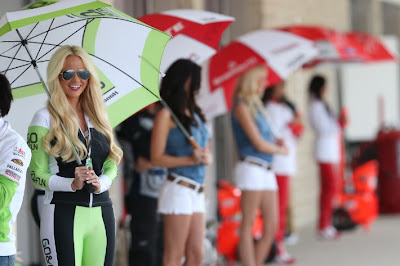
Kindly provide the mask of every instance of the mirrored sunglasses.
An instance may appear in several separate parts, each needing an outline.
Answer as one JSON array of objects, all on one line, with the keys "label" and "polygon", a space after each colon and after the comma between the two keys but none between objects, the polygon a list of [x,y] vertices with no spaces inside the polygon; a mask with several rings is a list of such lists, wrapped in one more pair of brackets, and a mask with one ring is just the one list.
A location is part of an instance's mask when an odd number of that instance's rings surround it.
[{"label": "mirrored sunglasses", "polygon": [[88,80],[90,76],[90,72],[86,69],[78,69],[76,70],[72,69],[68,69],[59,74],[62,75],[62,79],[65,81],[71,80],[74,76],[76,72],[78,76],[78,77],[83,80]]}]

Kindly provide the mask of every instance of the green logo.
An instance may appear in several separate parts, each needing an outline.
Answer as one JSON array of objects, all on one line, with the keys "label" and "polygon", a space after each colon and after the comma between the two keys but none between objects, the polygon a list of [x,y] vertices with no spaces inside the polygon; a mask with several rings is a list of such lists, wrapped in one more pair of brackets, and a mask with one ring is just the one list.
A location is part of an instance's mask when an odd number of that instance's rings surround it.
[{"label": "green logo", "polygon": [[72,16],[83,18],[87,18],[85,19],[92,18],[124,18],[117,13],[106,7],[104,7],[102,8],[91,9],[78,13],[71,14],[74,15]]},{"label": "green logo", "polygon": [[24,10],[31,9],[39,8],[45,6],[46,6],[59,2],[58,0],[41,0],[43,1],[38,1],[34,3],[30,4],[25,7],[24,6]]}]

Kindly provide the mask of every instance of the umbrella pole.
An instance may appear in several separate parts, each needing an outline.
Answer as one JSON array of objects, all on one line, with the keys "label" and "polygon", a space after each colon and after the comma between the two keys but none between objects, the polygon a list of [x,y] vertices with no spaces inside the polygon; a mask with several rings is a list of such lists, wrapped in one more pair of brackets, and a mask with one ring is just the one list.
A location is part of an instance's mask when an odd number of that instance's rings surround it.
[{"label": "umbrella pole", "polygon": [[82,163],[74,145],[68,133],[62,120],[61,121],[61,117],[56,110],[55,106],[52,102],[50,94],[46,84],[43,79],[41,74],[35,61],[27,45],[27,41],[23,39],[18,29],[16,30],[21,40],[22,45],[24,46],[31,60],[31,64],[32,64],[36,72],[45,91],[51,105],[59,117],[60,117],[61,123],[62,128],[68,139],[70,143],[73,148],[72,150],[76,159],[77,163],[82,166]]},{"label": "umbrella pole", "polygon": [[192,137],[189,133],[176,116],[171,109],[167,103],[160,97],[160,101],[163,106],[168,110],[173,120],[174,120],[176,124],[182,132],[188,139],[193,148],[197,149],[199,146],[193,136]]},{"label": "umbrella pole", "polygon": [[[161,103],[169,112],[172,118],[183,133],[189,141],[193,148],[197,149],[199,146],[195,140],[193,136],[190,135],[188,131],[187,131],[179,120],[165,101],[160,97],[159,99]],[[145,62],[161,75],[164,78],[166,74],[157,69],[151,62],[144,57],[140,55],[138,55],[139,58]],[[136,81],[138,83],[149,92],[158,98],[157,96],[146,87],[142,84]]]}]

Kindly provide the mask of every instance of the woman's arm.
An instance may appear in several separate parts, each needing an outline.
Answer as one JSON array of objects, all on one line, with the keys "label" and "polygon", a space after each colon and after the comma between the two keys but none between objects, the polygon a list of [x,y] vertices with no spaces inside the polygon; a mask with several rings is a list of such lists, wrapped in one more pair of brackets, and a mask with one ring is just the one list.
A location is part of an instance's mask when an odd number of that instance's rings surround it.
[{"label": "woman's arm", "polygon": [[[154,121],[154,126],[152,132],[150,150],[150,160],[152,165],[162,167],[171,168],[192,165],[198,164],[199,160],[195,160],[195,158],[199,158],[199,156],[188,156],[178,157],[172,156],[165,154],[166,145],[169,132],[173,126],[168,110],[162,108],[157,114]],[[199,153],[198,148],[194,152],[195,154]]]},{"label": "woman's arm", "polygon": [[17,191],[19,185],[22,180],[25,182],[27,172],[29,164],[31,160],[31,154],[30,150],[23,139],[18,136],[18,141],[17,139],[14,143],[13,139],[7,138],[1,140],[1,144],[8,143],[3,147],[10,147],[7,149],[2,149],[0,156],[0,209],[4,208],[9,206],[14,196]]},{"label": "woman's arm", "polygon": [[339,128],[339,124],[336,119],[331,115],[328,112],[322,101],[316,101],[311,103],[310,110],[310,121],[313,127],[316,131],[318,135],[323,135],[336,134]]},{"label": "woman's arm", "polygon": [[115,161],[109,157],[107,157],[107,158],[103,165],[103,173],[99,176],[100,190],[95,194],[99,194],[109,190],[109,189],[115,180],[118,174],[118,170],[117,165]]},{"label": "woman's arm", "polygon": [[234,111],[234,117],[236,118],[243,129],[247,137],[249,138],[250,142],[257,151],[264,153],[271,154],[282,153],[286,153],[286,149],[271,142],[265,141],[262,137],[247,106],[243,103],[238,103]]},{"label": "woman's arm", "polygon": [[29,166],[31,173],[31,179],[34,186],[38,188],[54,191],[59,191],[74,192],[71,185],[75,178],[67,178],[56,175],[50,172],[49,165],[50,155],[44,150],[43,145],[43,139],[45,135],[49,133],[49,121],[43,116],[37,113],[36,113],[32,121],[31,125],[28,129],[28,146],[30,147],[32,154],[32,158]]},{"label": "woman's arm", "polygon": [[6,176],[0,175],[0,209],[2,209],[6,207],[10,204],[13,197],[16,192],[18,185],[18,183],[7,178]]}]

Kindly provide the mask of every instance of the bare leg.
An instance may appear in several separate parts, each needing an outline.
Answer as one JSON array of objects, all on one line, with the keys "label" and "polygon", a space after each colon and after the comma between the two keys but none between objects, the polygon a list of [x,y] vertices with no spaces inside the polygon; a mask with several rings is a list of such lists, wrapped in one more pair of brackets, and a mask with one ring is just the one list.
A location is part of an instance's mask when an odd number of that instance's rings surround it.
[{"label": "bare leg", "polygon": [[177,266],[181,265],[181,261],[183,257],[185,250],[185,246],[189,231],[191,219],[191,215],[164,215],[164,243],[163,266]]},{"label": "bare leg", "polygon": [[261,191],[242,191],[241,199],[242,221],[241,225],[240,232],[239,253],[241,262],[243,266],[256,266],[255,254],[254,245],[252,234],[252,228],[256,217],[256,213],[260,205]]},{"label": "bare leg", "polygon": [[256,265],[263,265],[264,262],[270,250],[271,244],[275,236],[277,230],[278,224],[278,199],[276,191],[262,191],[261,198],[261,202],[260,207],[263,219],[264,225],[263,235],[257,242],[255,246],[255,251]]},{"label": "bare leg", "polygon": [[191,219],[188,238],[186,243],[185,256],[186,260],[184,266],[194,266],[201,265],[203,258],[203,243],[205,231],[205,220],[204,213],[194,213]]}]

